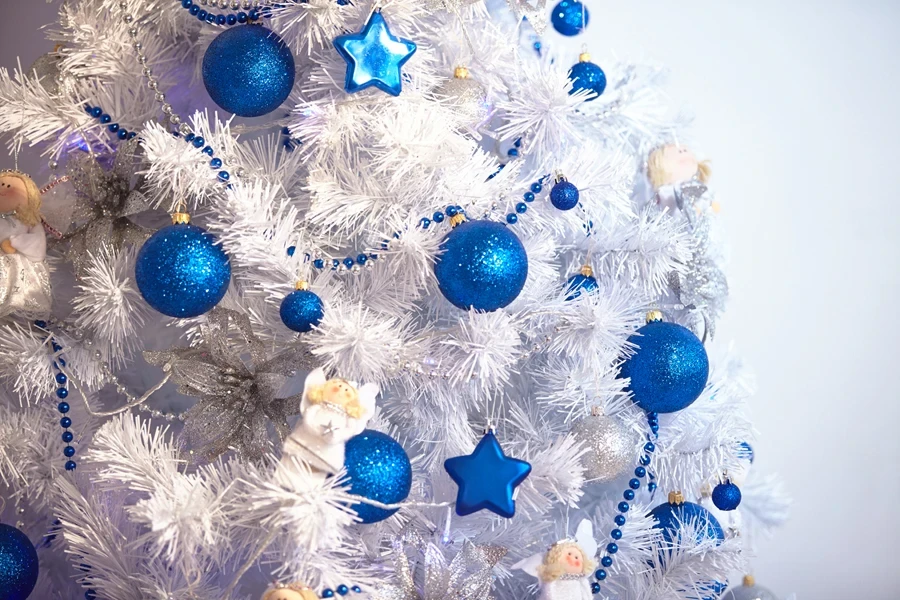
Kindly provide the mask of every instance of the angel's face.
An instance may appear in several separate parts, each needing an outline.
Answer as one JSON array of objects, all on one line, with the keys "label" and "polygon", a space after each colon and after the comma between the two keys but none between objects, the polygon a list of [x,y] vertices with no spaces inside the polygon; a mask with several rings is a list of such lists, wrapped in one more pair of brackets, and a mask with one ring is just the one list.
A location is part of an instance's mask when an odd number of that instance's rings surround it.
[{"label": "angel's face", "polygon": [[343,407],[347,406],[358,401],[359,397],[356,388],[351,385],[346,381],[341,379],[331,379],[324,384],[323,395],[324,401]]},{"label": "angel's face", "polygon": [[302,600],[315,599],[318,597],[311,591],[298,591],[287,588],[277,589],[270,592],[265,596],[265,600]]},{"label": "angel's face", "polygon": [[578,574],[583,572],[584,564],[584,555],[580,548],[574,545],[570,545],[560,554],[559,563],[565,570],[566,574]]},{"label": "angel's face", "polygon": [[14,211],[27,202],[28,194],[25,184],[19,177],[5,176],[0,178],[0,213],[6,213]]},{"label": "angel's face", "polygon": [[660,173],[658,174],[662,179],[660,185],[669,185],[690,180],[697,173],[699,166],[697,158],[691,150],[685,146],[673,144],[669,144],[657,150],[660,154]]}]

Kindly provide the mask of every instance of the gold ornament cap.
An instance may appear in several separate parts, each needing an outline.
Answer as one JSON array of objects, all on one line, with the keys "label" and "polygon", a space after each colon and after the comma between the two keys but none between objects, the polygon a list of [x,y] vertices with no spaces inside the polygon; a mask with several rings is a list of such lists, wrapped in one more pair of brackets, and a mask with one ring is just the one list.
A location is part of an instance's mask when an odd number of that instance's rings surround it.
[{"label": "gold ornament cap", "polygon": [[467,220],[465,214],[460,212],[453,216],[449,219],[451,226],[455,228],[457,226]]},{"label": "gold ornament cap", "polygon": [[590,53],[586,52],[582,52],[579,56],[579,62],[583,63],[586,62],[590,62],[591,58],[591,57]]},{"label": "gold ornament cap", "polygon": [[580,272],[582,276],[587,277],[592,277],[593,275],[593,270],[591,266],[589,265],[583,265],[581,268]]},{"label": "gold ornament cap", "polygon": [[470,77],[469,69],[464,66],[457,66],[454,70],[454,78],[459,79],[466,79]]},{"label": "gold ornament cap", "polygon": [[751,587],[755,586],[755,579],[753,575],[744,575],[742,583],[744,587]]},{"label": "gold ornament cap", "polygon": [[649,323],[654,322],[663,321],[663,314],[659,309],[654,309],[647,312],[646,318],[646,322]]},{"label": "gold ornament cap", "polygon": [[171,215],[173,224],[190,224],[190,215],[186,212],[176,212]]},{"label": "gold ornament cap", "polygon": [[684,497],[681,491],[673,491],[668,493],[668,503],[674,505],[680,505],[684,504]]},{"label": "gold ornament cap", "polygon": [[303,280],[298,280],[295,285],[295,289],[298,290],[308,290],[309,288],[309,284],[307,281]]}]

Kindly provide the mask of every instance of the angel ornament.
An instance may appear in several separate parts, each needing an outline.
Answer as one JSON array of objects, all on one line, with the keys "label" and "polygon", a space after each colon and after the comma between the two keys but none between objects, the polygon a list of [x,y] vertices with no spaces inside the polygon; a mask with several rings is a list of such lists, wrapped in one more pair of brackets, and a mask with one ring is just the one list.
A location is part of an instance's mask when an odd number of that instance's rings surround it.
[{"label": "angel ornament", "polygon": [[706,184],[711,174],[709,161],[699,161],[691,150],[684,146],[676,144],[667,144],[656,149],[649,154],[647,171],[650,182],[655,192],[655,201],[658,206],[673,211],[678,208],[690,223],[693,219],[690,212],[701,209],[698,202],[708,189]]},{"label": "angel ornament", "polygon": [[0,318],[13,314],[31,319],[49,315],[52,303],[49,271],[45,263],[47,243],[40,213],[41,203],[41,192],[32,179],[27,175],[18,171],[0,171]]},{"label": "angel ornament", "polygon": [[283,462],[295,459],[317,471],[336,474],[344,465],[344,444],[352,437],[361,433],[374,413],[376,397],[380,391],[377,385],[370,383],[360,387],[357,383],[338,378],[327,379],[323,369],[319,368],[312,371],[306,378],[300,406],[301,418],[283,445]]},{"label": "angel ornament", "polygon": [[263,595],[261,600],[319,600],[319,596],[307,586],[296,584],[276,584],[268,589]]},{"label": "angel ornament", "polygon": [[536,554],[517,563],[513,568],[522,570],[539,579],[540,585],[539,600],[590,600],[594,597],[589,579],[596,566],[592,559],[597,551],[597,544],[593,536],[592,522],[586,519],[579,524],[574,539],[569,538],[556,542],[543,554]]}]

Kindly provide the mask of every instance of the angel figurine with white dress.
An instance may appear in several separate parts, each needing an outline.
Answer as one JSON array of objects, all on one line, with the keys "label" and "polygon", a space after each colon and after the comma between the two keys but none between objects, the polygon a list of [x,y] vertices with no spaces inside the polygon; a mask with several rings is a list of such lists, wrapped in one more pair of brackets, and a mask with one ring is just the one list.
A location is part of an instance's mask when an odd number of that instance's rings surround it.
[{"label": "angel figurine with white dress", "polygon": [[517,563],[513,568],[522,570],[539,579],[540,589],[539,600],[590,600],[594,597],[589,579],[597,564],[592,560],[597,551],[597,543],[593,536],[592,522],[586,519],[579,524],[574,539],[569,538],[556,542],[544,554],[536,554]]},{"label": "angel figurine with white dress", "polygon": [[654,191],[656,204],[671,211],[677,209],[682,212],[689,222],[692,221],[691,211],[699,210],[698,202],[708,189],[706,185],[711,175],[709,161],[700,161],[692,151],[685,146],[676,144],[666,144],[652,151],[648,157],[647,174]]},{"label": "angel figurine with white dress", "polygon": [[306,378],[300,406],[301,418],[283,445],[283,461],[296,460],[307,465],[312,469],[324,473],[336,473],[344,467],[344,448],[347,441],[364,430],[375,409],[375,400],[380,390],[377,385],[370,383],[360,386],[356,383],[337,378],[328,379],[321,367],[312,371]]},{"label": "angel figurine with white dress", "polygon": [[45,317],[51,310],[51,292],[49,271],[45,263],[47,244],[40,213],[41,203],[41,191],[29,176],[18,171],[0,171],[0,318],[13,314],[29,318]]}]

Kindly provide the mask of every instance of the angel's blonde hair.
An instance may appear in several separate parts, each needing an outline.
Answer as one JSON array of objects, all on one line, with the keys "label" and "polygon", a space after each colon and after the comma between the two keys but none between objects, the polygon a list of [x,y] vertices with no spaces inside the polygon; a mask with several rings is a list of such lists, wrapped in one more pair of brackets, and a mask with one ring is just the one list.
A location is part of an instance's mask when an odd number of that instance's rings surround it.
[{"label": "angel's blonde hair", "polygon": [[590,575],[593,571],[596,565],[590,559],[580,545],[572,541],[564,541],[553,545],[544,557],[542,564],[538,567],[537,572],[538,576],[542,582],[548,582],[555,581],[566,572],[564,567],[560,563],[560,559],[565,551],[573,547],[577,549],[581,552],[583,559],[582,575]]},{"label": "angel's blonde hair", "polygon": [[[648,159],[648,165],[647,170],[650,181],[654,188],[658,188],[666,184],[669,177],[669,173],[665,166],[664,160],[665,150],[676,146],[669,144],[660,147],[652,151]],[[698,161],[697,178],[704,184],[708,183],[711,176],[711,164],[709,160]]]},{"label": "angel's blonde hair", "polygon": [[262,596],[261,600],[270,600],[275,597],[275,593],[284,589],[288,589],[299,594],[303,600],[319,600],[318,595],[312,590],[306,586],[292,585],[288,585],[280,588],[277,587],[269,590]]},{"label": "angel's blonde hair", "polygon": [[[342,379],[333,378],[320,385],[316,385],[309,387],[306,393],[307,400],[312,404],[321,404],[326,402],[325,395],[325,389],[328,384],[337,381],[342,382],[355,389],[350,383]],[[342,404],[341,407],[348,416],[355,419],[360,419],[363,415],[363,408],[359,400],[358,390],[355,397]]]},{"label": "angel's blonde hair", "polygon": [[37,225],[41,222],[40,208],[41,208],[41,197],[40,190],[33,180],[27,174],[17,171],[7,170],[5,171],[0,171],[0,178],[5,177],[12,177],[21,180],[25,187],[27,200],[25,205],[18,207],[15,212],[16,218],[24,224],[30,227]]}]

